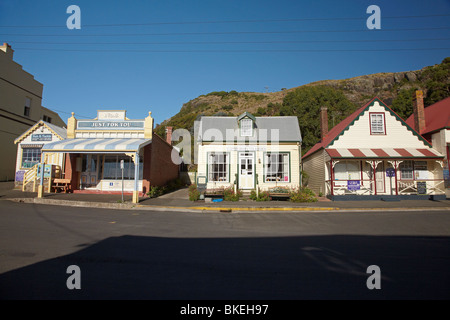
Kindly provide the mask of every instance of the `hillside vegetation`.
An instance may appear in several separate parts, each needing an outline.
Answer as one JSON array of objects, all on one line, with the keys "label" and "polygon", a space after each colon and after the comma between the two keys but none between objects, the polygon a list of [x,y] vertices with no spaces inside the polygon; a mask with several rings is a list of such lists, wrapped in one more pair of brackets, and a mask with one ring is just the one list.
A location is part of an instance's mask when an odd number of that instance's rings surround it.
[{"label": "hillside vegetation", "polygon": [[164,137],[164,130],[165,126],[171,126],[175,129],[179,128],[192,129],[195,120],[204,115],[227,116],[237,116],[247,111],[257,116],[294,115],[298,117],[303,139],[302,151],[304,153],[320,140],[319,111],[321,106],[327,106],[329,110],[329,128],[331,128],[358,108],[366,103],[376,96],[386,103],[404,120],[412,114],[412,96],[414,91],[418,89],[424,90],[425,96],[425,107],[450,96],[450,56],[439,64],[414,71],[391,73],[382,73],[367,75],[341,80],[324,80],[289,89],[283,89],[278,92],[258,93],[254,92],[218,91],[203,95],[183,104],[179,113],[159,125],[155,129],[156,133]]}]

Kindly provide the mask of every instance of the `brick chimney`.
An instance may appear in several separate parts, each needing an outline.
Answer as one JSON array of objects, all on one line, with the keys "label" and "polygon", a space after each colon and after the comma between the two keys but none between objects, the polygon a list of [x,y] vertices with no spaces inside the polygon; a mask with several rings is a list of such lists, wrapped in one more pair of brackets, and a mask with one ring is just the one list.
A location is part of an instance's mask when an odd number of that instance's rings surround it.
[{"label": "brick chimney", "polygon": [[425,122],[424,106],[423,97],[423,92],[422,90],[418,90],[414,92],[413,96],[413,100],[414,124],[414,129],[420,134],[422,134],[423,130],[424,130],[426,125]]},{"label": "brick chimney", "polygon": [[172,131],[173,127],[166,127],[165,132],[166,130],[166,142],[171,145],[172,145]]},{"label": "brick chimney", "polygon": [[321,141],[323,141],[325,137],[328,133],[328,122],[327,107],[321,107],[320,112],[320,121],[321,137]]}]

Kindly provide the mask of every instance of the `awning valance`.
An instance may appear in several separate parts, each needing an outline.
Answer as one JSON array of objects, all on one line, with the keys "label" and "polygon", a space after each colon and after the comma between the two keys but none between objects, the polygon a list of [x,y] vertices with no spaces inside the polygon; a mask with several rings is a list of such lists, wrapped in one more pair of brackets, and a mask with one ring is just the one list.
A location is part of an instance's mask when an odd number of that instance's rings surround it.
[{"label": "awning valance", "polygon": [[43,152],[57,152],[55,151],[71,153],[77,152],[81,153],[86,152],[124,152],[137,151],[146,145],[151,143],[152,139],[134,139],[130,138],[122,139],[79,139],[67,139],[60,141],[45,144],[42,149]]},{"label": "awning valance", "polygon": [[328,148],[326,151],[332,159],[341,158],[357,159],[362,158],[373,158],[394,159],[398,159],[403,158],[403,159],[426,158],[443,158],[443,156],[437,151],[431,148],[342,148],[332,149]]}]

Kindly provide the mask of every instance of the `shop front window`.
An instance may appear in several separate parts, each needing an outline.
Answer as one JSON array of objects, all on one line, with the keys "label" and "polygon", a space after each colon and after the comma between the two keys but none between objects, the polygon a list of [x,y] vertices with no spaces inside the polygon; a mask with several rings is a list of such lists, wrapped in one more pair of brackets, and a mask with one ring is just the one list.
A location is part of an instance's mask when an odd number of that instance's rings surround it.
[{"label": "shop front window", "polygon": [[22,160],[21,167],[24,168],[32,168],[35,164],[40,163],[41,159],[41,148],[23,148],[22,155]]},{"label": "shop front window", "polygon": [[289,161],[290,163],[289,157],[289,153],[267,153],[265,156],[265,181],[268,182],[278,181],[289,182]]},{"label": "shop front window", "polygon": [[228,164],[227,153],[222,153],[216,152],[218,153],[210,153],[208,156],[208,181],[220,182],[229,181],[228,173],[228,169],[229,165]]},{"label": "shop front window", "polygon": [[[122,159],[124,163],[123,176],[124,180],[134,180],[135,176],[135,165],[131,157],[119,155],[104,155],[103,172],[103,179],[108,180],[122,180],[122,170],[120,166]],[[143,157],[140,157],[139,168],[139,179],[141,180],[143,177]]]}]

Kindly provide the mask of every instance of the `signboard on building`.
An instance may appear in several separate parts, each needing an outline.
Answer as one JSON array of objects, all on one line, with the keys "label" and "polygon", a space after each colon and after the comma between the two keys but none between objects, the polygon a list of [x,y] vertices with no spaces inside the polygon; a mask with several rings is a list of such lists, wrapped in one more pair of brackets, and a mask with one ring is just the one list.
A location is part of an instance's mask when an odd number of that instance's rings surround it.
[{"label": "signboard on building", "polygon": [[387,168],[386,171],[386,176],[389,177],[394,177],[395,175],[395,169],[393,168]]},{"label": "signboard on building", "polygon": [[245,152],[260,151],[267,151],[267,149],[265,146],[247,145],[235,145],[231,146],[227,146],[227,151],[241,151]]},{"label": "signboard on building", "polygon": [[347,189],[350,191],[355,191],[360,190],[360,181],[358,180],[348,180],[347,183]]},{"label": "signboard on building", "polygon": [[106,110],[99,110],[97,114],[97,119],[100,120],[126,120],[126,111],[124,110],[110,110],[112,111]]},{"label": "signboard on building", "polygon": [[87,120],[89,121],[82,120],[78,120],[77,129],[86,130],[112,130],[110,129],[118,130],[129,129],[133,130],[138,129],[144,129],[144,121],[131,121],[133,120],[127,121],[97,121]]},{"label": "signboard on building", "polygon": [[31,141],[52,141],[52,134],[32,134],[31,137]]}]

